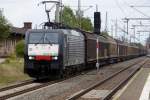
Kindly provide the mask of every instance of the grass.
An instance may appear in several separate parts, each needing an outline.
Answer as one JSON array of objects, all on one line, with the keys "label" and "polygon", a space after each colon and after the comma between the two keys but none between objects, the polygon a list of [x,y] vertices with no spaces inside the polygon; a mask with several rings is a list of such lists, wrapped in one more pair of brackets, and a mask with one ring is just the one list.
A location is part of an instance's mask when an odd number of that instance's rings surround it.
[{"label": "grass", "polygon": [[9,58],[7,58],[6,61],[0,64],[0,87],[8,85],[14,83],[25,80],[30,79],[30,77],[28,75],[24,74],[23,70],[23,66],[24,62],[23,59],[19,58],[11,57]]}]

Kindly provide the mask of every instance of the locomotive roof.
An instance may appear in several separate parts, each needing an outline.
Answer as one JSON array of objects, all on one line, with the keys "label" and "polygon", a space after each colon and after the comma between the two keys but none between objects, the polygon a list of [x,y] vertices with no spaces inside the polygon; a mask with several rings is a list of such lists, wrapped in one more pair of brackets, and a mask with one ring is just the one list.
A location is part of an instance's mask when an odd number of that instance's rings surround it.
[{"label": "locomotive roof", "polygon": [[[70,32],[74,30],[75,31],[77,30],[71,29],[32,29],[27,31],[29,32],[28,33],[33,32],[37,33],[35,32],[52,32],[59,33],[68,34],[75,35],[79,35],[83,33],[79,32],[77,33],[73,32]],[[73,34],[73,33],[74,33],[75,34]]]},{"label": "locomotive roof", "polygon": [[31,32],[58,32],[58,33],[62,32],[62,29],[31,29],[27,31],[28,33]]}]

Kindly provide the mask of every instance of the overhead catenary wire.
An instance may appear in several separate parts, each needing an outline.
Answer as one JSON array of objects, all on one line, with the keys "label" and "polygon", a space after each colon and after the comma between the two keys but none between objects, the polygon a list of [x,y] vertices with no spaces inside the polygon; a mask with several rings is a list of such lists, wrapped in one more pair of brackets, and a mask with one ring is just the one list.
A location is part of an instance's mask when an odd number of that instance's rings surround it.
[{"label": "overhead catenary wire", "polygon": [[[131,5],[124,0],[123,0],[124,4],[130,8],[131,9],[135,11],[135,9],[131,8],[134,6],[132,5]],[[142,13],[143,13],[145,17],[145,15],[148,16],[142,12],[141,11],[139,12],[140,11],[136,11],[141,14]],[[140,23],[138,21],[135,22]],[[134,7],[136,7],[135,5]]]},{"label": "overhead catenary wire", "polygon": [[[139,14],[141,14],[147,18],[150,18],[150,16],[147,14],[143,12],[142,11],[135,8],[132,8],[130,4],[129,4],[124,0],[123,0],[124,4],[131,9],[135,11]],[[127,14],[125,13],[124,12],[124,8],[123,10],[120,6],[119,4],[118,6],[117,0],[115,0],[116,3],[119,8],[121,8],[120,10],[121,10],[123,14]],[[118,27],[118,29],[119,29],[125,33],[127,32],[123,30]],[[135,20],[137,24],[138,22],[139,24],[139,21]],[[140,24],[142,24],[144,23],[140,21]],[[147,6],[143,6],[146,7],[150,7],[149,5]],[[144,7],[142,6],[137,6],[138,7]],[[129,13],[128,11],[127,15]],[[130,35],[129,33],[128,35]],[[135,36],[134,38],[136,38]],[[131,15],[131,14],[130,13],[130,15]],[[139,20],[139,19],[138,18],[138,20]],[[135,6],[135,7],[136,7],[136,6]]]},{"label": "overhead catenary wire", "polygon": [[132,8],[136,11],[143,15],[144,16],[150,18],[150,16],[147,15],[141,11],[137,9],[133,6],[129,6]]},{"label": "overhead catenary wire", "polygon": [[[150,5],[135,5],[137,6],[133,6],[135,7],[150,7]],[[130,5],[132,6],[134,5]]]},{"label": "overhead catenary wire", "polygon": [[123,8],[121,7],[118,1],[119,0],[114,0],[117,6],[123,14],[124,15],[126,16],[127,15]]},{"label": "overhead catenary wire", "polygon": [[[148,6],[142,6],[144,5],[140,6],[136,6],[135,4],[135,6],[127,3],[125,0],[123,0],[125,4],[129,7],[131,7],[129,8],[139,13],[140,14],[141,14],[147,18],[147,19],[150,18],[150,16],[149,16],[140,10],[136,8],[139,7],[150,7]],[[137,21],[141,19],[135,20],[137,22],[135,23],[140,23],[141,26],[143,23],[143,21],[139,21],[141,22]],[[142,18],[141,20],[143,20]]]}]

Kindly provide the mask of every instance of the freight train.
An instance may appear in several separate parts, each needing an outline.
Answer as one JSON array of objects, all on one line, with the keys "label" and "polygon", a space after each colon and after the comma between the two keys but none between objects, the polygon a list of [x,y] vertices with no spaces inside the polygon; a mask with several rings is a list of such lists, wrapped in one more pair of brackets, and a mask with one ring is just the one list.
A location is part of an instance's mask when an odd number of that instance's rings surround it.
[{"label": "freight train", "polygon": [[[37,78],[48,76],[63,76],[65,72],[66,73],[70,73],[73,71],[81,71],[86,69],[90,67],[94,68],[97,60],[97,56],[96,51],[98,47],[99,54],[98,52],[98,60],[100,64],[101,65],[105,63],[111,63],[125,60],[141,56],[146,55],[146,50],[144,46],[133,43],[133,44],[126,43],[112,38],[112,37],[108,36],[104,36],[84,31],[77,29],[31,29],[33,30],[28,30],[26,33],[25,39],[25,43],[24,70],[28,75],[32,77]],[[98,39],[98,44],[97,42]]]}]

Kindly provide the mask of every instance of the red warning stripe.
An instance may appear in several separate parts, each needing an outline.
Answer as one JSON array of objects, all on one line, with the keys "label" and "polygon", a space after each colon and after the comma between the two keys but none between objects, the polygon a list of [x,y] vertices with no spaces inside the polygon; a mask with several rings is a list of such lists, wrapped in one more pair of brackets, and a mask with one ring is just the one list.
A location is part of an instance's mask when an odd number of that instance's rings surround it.
[{"label": "red warning stripe", "polygon": [[36,55],[35,60],[39,61],[43,60],[50,61],[52,60],[52,57],[50,56],[37,56]]}]

